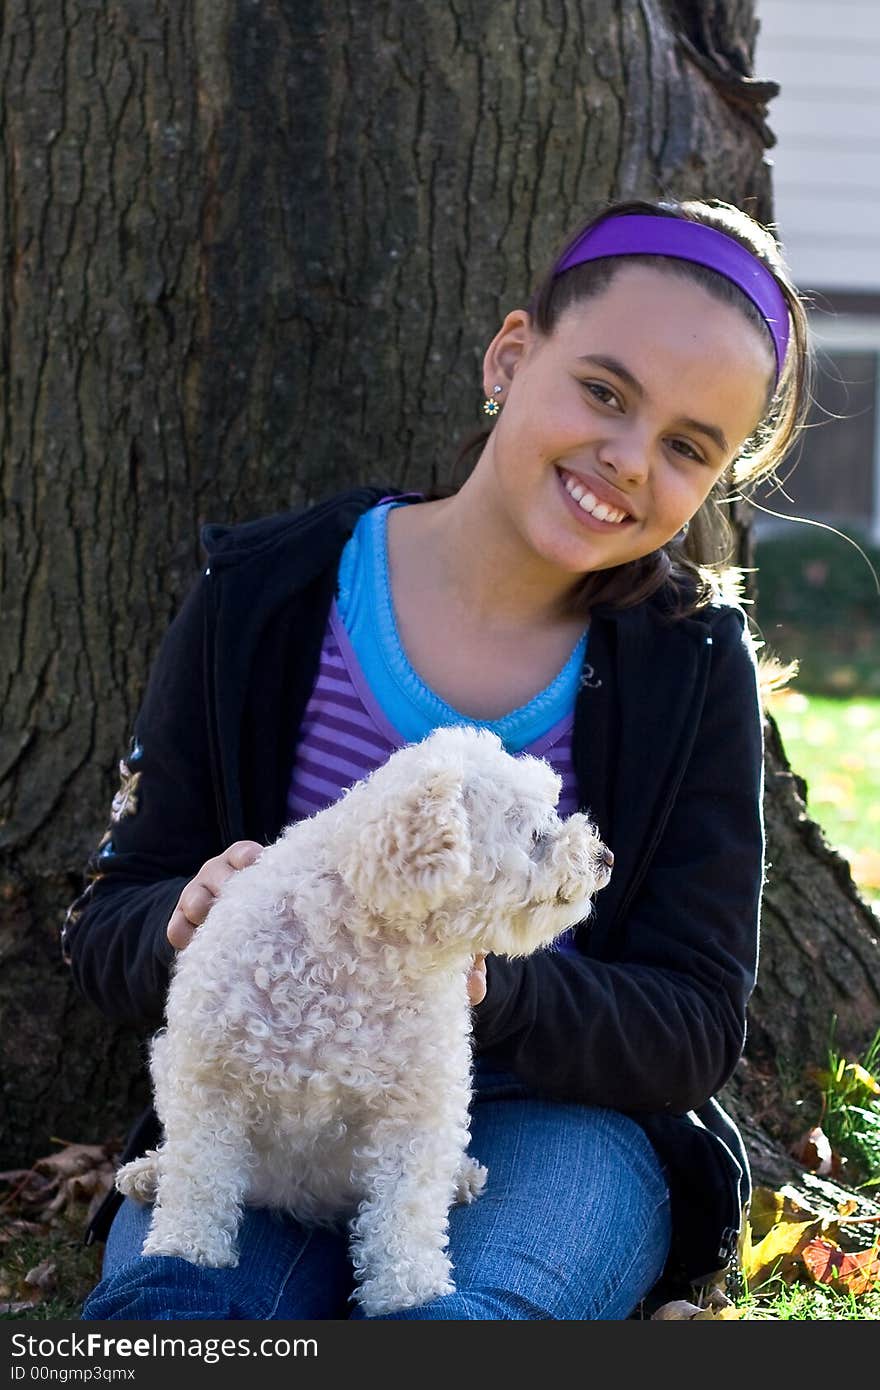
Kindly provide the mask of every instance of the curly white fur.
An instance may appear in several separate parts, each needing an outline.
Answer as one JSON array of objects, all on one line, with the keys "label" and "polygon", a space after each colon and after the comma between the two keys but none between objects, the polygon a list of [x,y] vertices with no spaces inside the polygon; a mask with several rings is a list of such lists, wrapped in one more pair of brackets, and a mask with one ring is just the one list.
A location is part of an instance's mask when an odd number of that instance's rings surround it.
[{"label": "curly white fur", "polygon": [[520,957],[546,945],[589,914],[593,895],[608,881],[610,858],[586,815],[557,816],[560,779],[544,760],[509,756],[493,733],[463,727],[436,731],[419,744],[405,747],[321,814],[288,827],[254,864],[230,876],[202,927],[176,962],[167,1002],[167,1027],[152,1041],[151,1068],[164,1144],[118,1171],[117,1186],[126,1194],[156,1203],[144,1254],[176,1255],[211,1267],[234,1265],[242,1204],[279,1207],[310,1223],[349,1222],[357,1299],[369,1316],[416,1305],[453,1290],[447,1247],[449,1205],[478,1196],[487,1171],[468,1156],[471,1052],[466,976],[475,951]]}]

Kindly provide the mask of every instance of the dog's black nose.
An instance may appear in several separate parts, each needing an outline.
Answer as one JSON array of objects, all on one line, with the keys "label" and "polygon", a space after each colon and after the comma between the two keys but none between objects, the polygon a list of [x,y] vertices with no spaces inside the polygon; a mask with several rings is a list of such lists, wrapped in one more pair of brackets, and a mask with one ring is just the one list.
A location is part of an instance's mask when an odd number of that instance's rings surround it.
[{"label": "dog's black nose", "polygon": [[608,847],[603,847],[601,858],[603,864],[610,869],[613,867],[614,861],[614,856],[612,851]]}]

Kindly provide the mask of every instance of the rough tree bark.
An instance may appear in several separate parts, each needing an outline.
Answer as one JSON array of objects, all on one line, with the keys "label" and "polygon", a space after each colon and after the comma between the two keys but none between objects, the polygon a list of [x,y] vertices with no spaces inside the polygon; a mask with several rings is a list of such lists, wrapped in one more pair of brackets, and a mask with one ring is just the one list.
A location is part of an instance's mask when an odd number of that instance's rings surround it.
[{"label": "rough tree bark", "polygon": [[[140,1040],[103,1022],[75,995],[59,956],[58,929],[88,853],[100,837],[152,656],[199,563],[198,528],[203,519],[237,520],[307,503],[359,479],[418,486],[447,479],[458,440],[478,422],[482,348],[574,219],[609,195],[721,195],[767,218],[772,213],[765,106],[775,89],[751,76],[756,22],[752,0],[502,0],[351,0],[343,7],[315,0],[55,0],[7,0],[0,11],[0,131],[2,582],[0,793],[0,1034],[3,1038],[0,1164],[23,1162],[46,1150],[50,1136],[99,1140],[122,1128],[144,1083],[132,1083]],[[841,1014],[841,1041],[862,1044],[880,1005],[878,926],[807,819],[770,723],[767,802],[771,847],[762,979],[752,1012],[753,1075],[778,1053],[802,1061],[821,1056],[831,1010]],[[750,1105],[747,1067],[734,1086],[741,1108]]]}]

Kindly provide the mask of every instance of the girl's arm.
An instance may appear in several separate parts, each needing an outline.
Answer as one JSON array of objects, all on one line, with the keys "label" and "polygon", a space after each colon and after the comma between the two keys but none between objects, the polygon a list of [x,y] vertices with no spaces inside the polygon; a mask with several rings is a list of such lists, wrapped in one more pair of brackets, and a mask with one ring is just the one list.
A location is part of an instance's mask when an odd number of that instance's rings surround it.
[{"label": "girl's arm", "polygon": [[206,580],[200,575],[162,641],[137,718],[123,786],[115,800],[107,835],[88,861],[89,885],[69,909],[63,933],[64,950],[79,989],[105,1014],[115,1020],[153,1027],[161,1021],[174,949],[165,934],[181,892],[202,864],[225,848],[217,814],[209,748],[203,674],[205,631]]},{"label": "girl's arm", "polygon": [[731,1076],[744,1044],[746,1005],[755,981],[763,865],[763,736],[754,657],[744,641],[741,616],[730,609],[713,626],[713,661],[703,716],[676,802],[642,886],[615,934],[612,960],[547,952],[521,960],[489,957],[487,998],[474,1011],[475,1045],[547,1095],[632,1111],[683,1113],[704,1103]]}]

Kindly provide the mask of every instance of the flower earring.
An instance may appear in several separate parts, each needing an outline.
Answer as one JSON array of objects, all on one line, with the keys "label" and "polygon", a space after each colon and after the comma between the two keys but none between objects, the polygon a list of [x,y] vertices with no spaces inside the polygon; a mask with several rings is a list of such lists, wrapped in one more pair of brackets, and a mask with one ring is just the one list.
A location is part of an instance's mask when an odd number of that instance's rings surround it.
[{"label": "flower earring", "polygon": [[[500,409],[500,404],[496,398],[488,397],[484,399],[483,408],[484,413],[493,417],[499,413]],[[493,397],[499,395],[504,388],[497,384],[492,387],[493,393]]]}]

